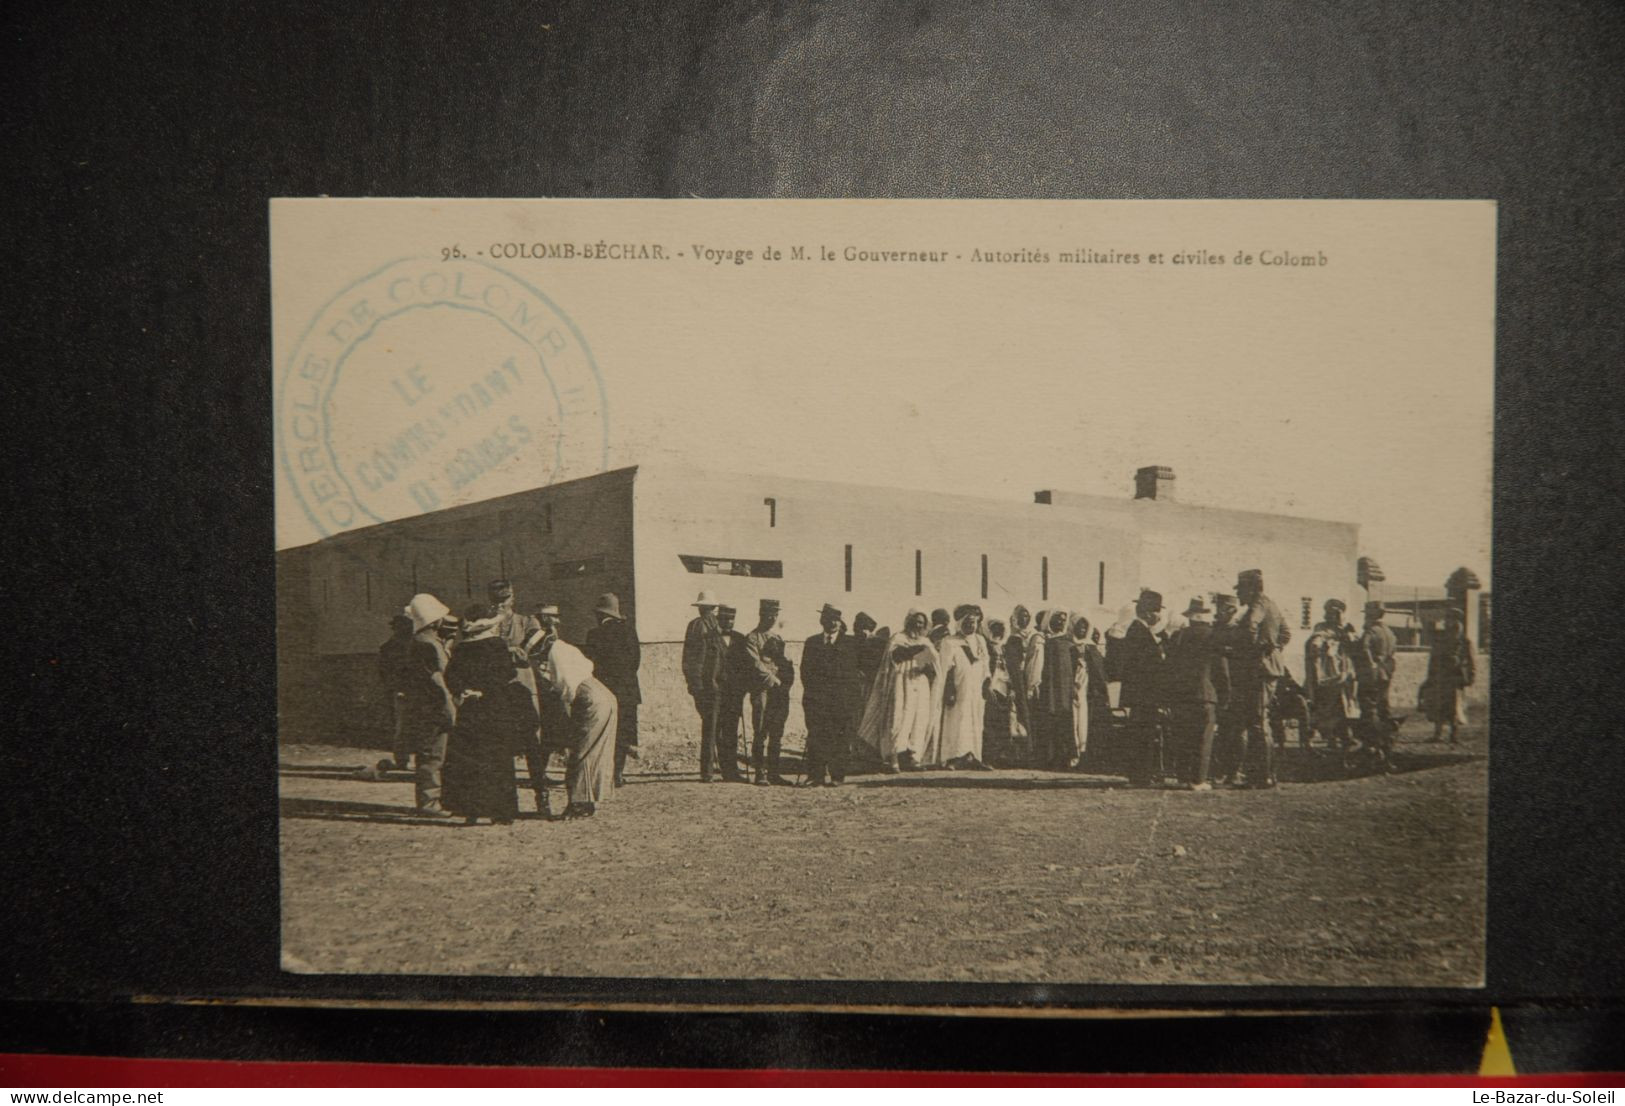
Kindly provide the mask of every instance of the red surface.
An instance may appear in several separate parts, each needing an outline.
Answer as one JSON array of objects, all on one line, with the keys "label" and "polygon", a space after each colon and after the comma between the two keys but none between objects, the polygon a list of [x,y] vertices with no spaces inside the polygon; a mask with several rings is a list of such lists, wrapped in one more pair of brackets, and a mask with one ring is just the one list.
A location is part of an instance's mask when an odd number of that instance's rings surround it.
[{"label": "red surface", "polygon": [[838,1070],[826,1071],[703,1069],[641,1069],[494,1067],[309,1062],[258,1062],[0,1054],[0,1084],[14,1088],[67,1089],[106,1087],[146,1088],[183,1087],[404,1087],[441,1086],[494,1087],[565,1086],[980,1086],[1096,1086],[1119,1087],[1237,1086],[1300,1087],[1437,1087],[1514,1086],[1569,1087],[1618,1086],[1625,1083],[1625,1073],[1576,1073],[1495,1078],[1460,1075],[1370,1076],[1112,1075]]}]

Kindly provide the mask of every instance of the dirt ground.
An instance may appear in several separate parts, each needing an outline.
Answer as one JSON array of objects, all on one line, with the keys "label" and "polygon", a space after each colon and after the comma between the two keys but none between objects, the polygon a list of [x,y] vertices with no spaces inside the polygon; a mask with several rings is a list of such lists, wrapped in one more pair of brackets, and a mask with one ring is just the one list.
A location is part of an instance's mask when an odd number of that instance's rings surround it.
[{"label": "dirt ground", "polygon": [[857,776],[839,788],[799,789],[699,784],[696,774],[637,771],[595,818],[564,823],[526,815],[509,827],[418,820],[404,772],[374,783],[355,774],[379,754],[324,746],[284,745],[280,785],[284,967],[297,972],[864,979],[974,981],[1464,986],[1481,982],[1484,939],[1487,760],[1485,728],[1475,724],[1457,747],[1427,742],[1431,727],[1409,723],[1401,738],[1398,774],[1342,779],[1327,761],[1289,750],[1277,791],[1128,790],[1119,779],[1026,771]]}]

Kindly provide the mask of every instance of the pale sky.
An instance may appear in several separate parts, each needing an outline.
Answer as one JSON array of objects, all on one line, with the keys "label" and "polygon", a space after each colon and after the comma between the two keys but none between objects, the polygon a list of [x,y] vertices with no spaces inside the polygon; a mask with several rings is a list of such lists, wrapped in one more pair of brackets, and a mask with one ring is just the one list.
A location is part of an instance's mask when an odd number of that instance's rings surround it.
[{"label": "pale sky", "polygon": [[[1490,586],[1494,206],[1481,202],[1050,202],[1050,201],[304,201],[279,204],[273,214],[273,287],[279,377],[314,317],[351,281],[399,257],[434,260],[447,242],[471,252],[511,241],[662,244],[664,260],[499,259],[493,264],[537,289],[558,307],[586,340],[607,400],[609,467],[666,461],[692,466],[1027,500],[1041,487],[1130,497],[1135,468],[1171,466],[1180,501],[1352,521],[1361,524],[1361,552],[1376,557],[1392,582],[1435,586],[1463,563]],[[357,356],[333,402],[336,452],[386,391]],[[456,339],[419,342],[446,389],[453,387],[464,357],[502,360],[505,337],[481,352],[477,318]],[[463,491],[464,499],[483,499],[535,484],[548,466],[519,454]],[[941,251],[953,259],[940,264],[817,260],[819,247]],[[279,547],[316,539],[283,474],[278,486]],[[603,439],[590,419],[565,416],[565,446],[601,465]],[[1059,252],[1077,247],[1140,253],[1140,265],[1060,262]],[[1049,262],[975,264],[973,249],[1047,251]],[[756,250],[744,266],[693,259],[694,246]],[[1320,256],[1329,264],[1261,267],[1257,259],[1282,253]],[[531,423],[557,422],[557,410],[534,400],[514,399]],[[1227,265],[1172,265],[1174,255],[1205,250]],[[409,329],[377,330],[391,351],[416,340]],[[382,518],[416,508],[400,497],[377,509]],[[808,249],[809,261],[788,261],[790,245]],[[761,261],[771,242],[787,260]],[[1233,263],[1238,251],[1254,255],[1252,267]],[[376,422],[397,417],[378,403]]]}]

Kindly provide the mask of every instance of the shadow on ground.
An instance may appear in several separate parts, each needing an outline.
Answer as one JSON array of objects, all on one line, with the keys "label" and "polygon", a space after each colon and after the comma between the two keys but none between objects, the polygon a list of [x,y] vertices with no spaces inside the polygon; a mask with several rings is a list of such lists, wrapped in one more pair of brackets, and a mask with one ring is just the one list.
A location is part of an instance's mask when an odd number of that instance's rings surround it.
[{"label": "shadow on ground", "polygon": [[1050,776],[1010,776],[995,772],[968,772],[954,775],[869,775],[847,778],[847,785],[865,788],[928,788],[1029,791],[1056,790],[1107,790],[1127,786],[1121,778],[1058,774]]},{"label": "shadow on ground", "polygon": [[458,826],[460,821],[421,816],[414,807],[340,800],[283,797],[280,803],[280,814],[283,819],[308,819],[349,822],[367,822],[388,824]]}]

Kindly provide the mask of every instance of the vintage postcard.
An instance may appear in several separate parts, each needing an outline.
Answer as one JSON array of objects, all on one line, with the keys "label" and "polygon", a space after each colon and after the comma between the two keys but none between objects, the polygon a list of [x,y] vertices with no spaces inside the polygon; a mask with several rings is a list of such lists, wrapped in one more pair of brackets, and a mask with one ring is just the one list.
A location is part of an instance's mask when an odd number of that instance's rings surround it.
[{"label": "vintage postcard", "polygon": [[271,203],[283,968],[301,973],[1084,984],[1205,984],[1472,987],[1484,982],[1491,602],[1490,540],[1496,208],[1491,202],[667,201],[285,199]]}]

